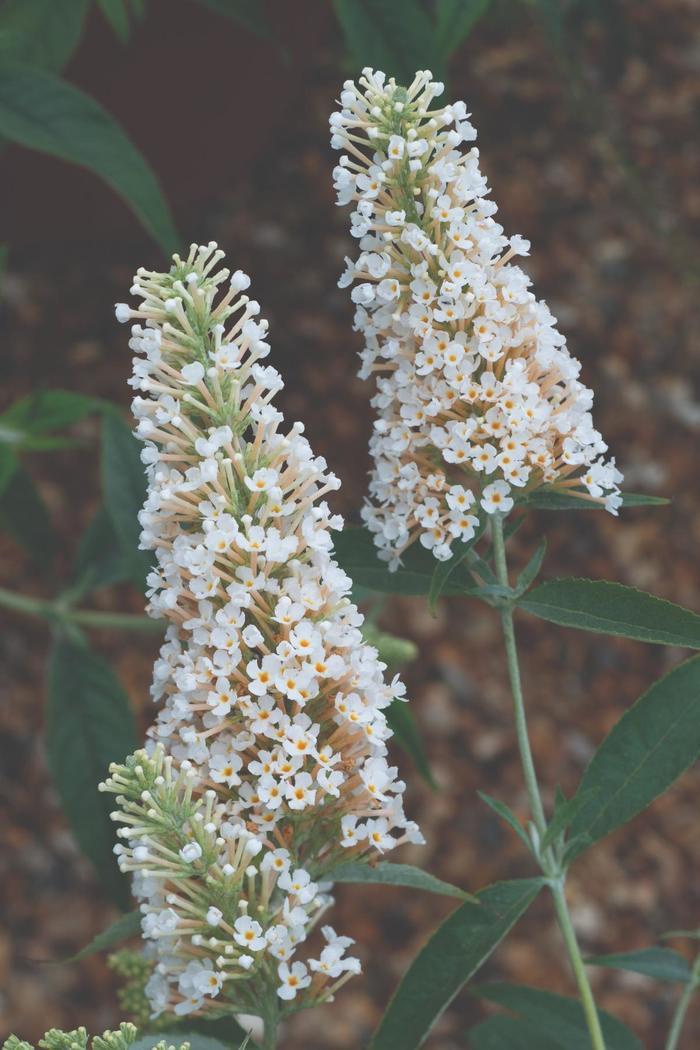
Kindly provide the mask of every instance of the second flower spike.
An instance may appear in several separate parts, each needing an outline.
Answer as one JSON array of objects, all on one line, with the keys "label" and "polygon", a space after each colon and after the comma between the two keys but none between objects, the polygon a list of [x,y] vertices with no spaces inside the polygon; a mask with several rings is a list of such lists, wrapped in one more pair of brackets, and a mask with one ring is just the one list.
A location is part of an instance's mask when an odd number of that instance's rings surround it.
[{"label": "second flower spike", "polygon": [[505,237],[472,143],[476,136],[464,104],[433,105],[444,88],[420,71],[407,89],[380,73],[365,69],[359,83],[345,82],[339,111],[331,116],[331,144],[343,152],[334,174],[339,205],[353,205],[351,233],[359,240],[360,254],[348,262],[340,286],[352,285],[356,327],[364,336],[362,377],[377,376],[376,419],[370,447],[375,462],[364,516],[382,556],[396,569],[403,551],[417,539],[440,560],[450,559],[452,543],[473,538],[479,514],[507,513],[522,494],[544,485],[600,503],[614,513],[620,502],[620,472],[602,456],[607,447],[591,421],[592,393],[579,381],[580,363],[570,354],[547,306],[529,291],[530,280],[512,258],[529,254],[529,244],[521,236]]}]

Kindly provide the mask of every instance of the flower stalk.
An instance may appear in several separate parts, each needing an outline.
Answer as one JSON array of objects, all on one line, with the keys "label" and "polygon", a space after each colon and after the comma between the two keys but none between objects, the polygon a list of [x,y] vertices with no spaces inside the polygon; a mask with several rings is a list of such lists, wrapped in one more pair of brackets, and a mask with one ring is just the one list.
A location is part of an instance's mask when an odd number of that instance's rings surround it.
[{"label": "flower stalk", "polygon": [[75,625],[80,627],[158,632],[162,633],[163,629],[162,625],[150,618],[142,615],[107,611],[83,609],[75,609],[60,599],[56,600],[35,598],[0,587],[0,605],[19,613],[56,622],[62,622]]},{"label": "flower stalk", "polygon": [[677,1050],[688,1010],[691,1002],[700,984],[700,952],[694,962],[691,973],[691,978],[685,986],[675,1009],[668,1038],[666,1043],[665,1050]]},{"label": "flower stalk", "polygon": [[[506,602],[501,607],[501,618],[509,677],[513,699],[515,724],[522,768],[534,824],[541,842],[547,832],[547,823],[530,743],[514,627],[512,603]],[[557,918],[575,978],[584,1012],[593,1050],[605,1050],[605,1043],[597,1010],[566,899],[565,888],[565,871],[561,869],[550,849],[541,856],[537,853],[553,897]],[[509,583],[502,515],[496,514],[491,518],[495,568],[500,585],[509,588]]]}]

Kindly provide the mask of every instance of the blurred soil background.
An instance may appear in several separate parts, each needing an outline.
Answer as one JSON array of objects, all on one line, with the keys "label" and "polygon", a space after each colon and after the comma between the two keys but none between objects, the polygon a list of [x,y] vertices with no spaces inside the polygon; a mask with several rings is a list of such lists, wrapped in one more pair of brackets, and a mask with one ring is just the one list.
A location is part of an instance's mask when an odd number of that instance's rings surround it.
[{"label": "blurred soil background", "polygon": [[[525,562],[545,528],[550,541],[544,574],[615,578],[700,610],[698,441],[698,260],[692,249],[700,211],[698,122],[700,55],[697,0],[653,0],[577,5],[590,13],[572,25],[573,48],[562,61],[543,27],[519,3],[501,0],[459,51],[451,67],[450,94],[466,99],[479,133],[482,162],[507,231],[522,233],[534,242],[528,269],[559,320],[596,396],[595,418],[633,490],[670,496],[670,508],[627,510],[618,521],[602,512],[538,515],[517,535],[515,561]],[[218,240],[233,266],[247,270],[270,325],[274,360],[288,384],[280,399],[289,419],[303,418],[312,444],[344,481],[334,507],[354,520],[366,487],[369,389],[355,377],[359,337],[352,332],[349,295],[335,286],[344,255],[351,250],[347,212],[334,206],[326,122],[343,78],[343,45],[330,6],[319,0],[269,4],[288,53],[180,0],[153,0],[131,43],[123,48],[94,12],[67,77],[99,98],[122,121],[160,176],[185,240]],[[76,952],[115,917],[88,864],[78,853],[49,781],[42,739],[47,628],[38,622],[3,613],[0,795],[2,799],[0,1027],[34,1041],[49,1026],[101,1029],[119,1020],[114,978],[99,955],[74,965],[46,965]],[[76,390],[129,406],[127,333],[114,322],[112,303],[125,299],[136,266],[164,264],[126,210],[94,178],[36,154],[8,149],[0,178],[9,264],[1,286],[3,405],[45,386]],[[402,858],[472,890],[499,878],[523,876],[534,871],[520,844],[476,796],[481,788],[526,814],[496,615],[470,600],[442,600],[434,620],[421,599],[392,599],[382,625],[416,641],[421,657],[403,671],[440,790],[429,790],[402,754],[410,811],[422,824],[429,844],[405,851]],[[700,926],[700,773],[695,769],[646,813],[577,862],[568,885],[576,927],[589,954],[646,947],[668,929]],[[557,628],[521,615],[519,629],[535,753],[549,803],[557,783],[571,793],[590,754],[618,717],[683,652]],[[333,925],[356,938],[366,972],[343,989],[336,1004],[295,1018],[286,1032],[285,1050],[356,1050],[364,1044],[406,965],[452,905],[446,900],[405,890],[340,887]],[[25,458],[52,512],[61,539],[55,578],[65,579],[76,542],[99,502],[97,424],[86,421],[80,447]],[[478,980],[505,979],[571,992],[550,902],[544,894],[480,974]],[[601,1004],[633,1027],[650,1050],[661,1048],[676,990],[641,977],[600,970],[592,973]],[[119,673],[145,728],[153,717],[147,693],[157,639],[104,631],[93,640]],[[11,540],[0,537],[3,587],[48,596],[56,582],[39,574]],[[467,1047],[466,1031],[484,1012],[478,1001],[463,993],[427,1042],[429,1050]],[[96,607],[140,612],[143,599],[125,586],[97,593]],[[683,1047],[700,1046],[700,1003],[689,1019]]]}]

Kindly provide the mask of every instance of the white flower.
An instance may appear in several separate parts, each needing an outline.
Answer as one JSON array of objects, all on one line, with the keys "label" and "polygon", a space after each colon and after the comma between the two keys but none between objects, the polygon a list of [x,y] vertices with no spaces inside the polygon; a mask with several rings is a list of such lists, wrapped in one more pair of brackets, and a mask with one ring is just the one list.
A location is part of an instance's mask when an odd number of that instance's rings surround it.
[{"label": "white flower", "polygon": [[235,931],[234,940],[240,945],[250,951],[260,951],[265,947],[266,943],[265,939],[262,935],[263,931],[260,924],[246,916],[241,916],[235,921],[234,926]]},{"label": "white flower", "polygon": [[[341,96],[342,110],[330,117],[333,148],[346,151],[334,173],[339,205],[352,204],[351,226],[360,246],[357,260],[347,260],[342,286],[352,286],[356,328],[365,335],[360,376],[377,378],[376,421],[370,443],[374,465],[364,517],[382,557],[395,569],[406,546],[418,539],[439,560],[449,559],[453,542],[470,540],[476,529],[476,515],[464,513],[471,504],[488,513],[513,509],[520,490],[546,486],[598,502],[615,514],[619,501],[620,472],[602,457],[607,448],[591,421],[592,394],[579,381],[580,364],[571,356],[548,308],[532,294],[526,274],[511,260],[529,253],[529,242],[518,236],[507,238],[497,221],[476,148],[470,145],[476,137],[463,102],[441,107],[434,104],[443,87],[421,71],[407,90],[373,70],[364,70],[357,85],[347,81]],[[453,494],[467,494],[467,501],[456,507]],[[513,494],[491,485],[504,482]]]},{"label": "white flower", "polygon": [[500,513],[507,514],[512,508],[514,504],[513,500],[509,495],[510,490],[507,483],[499,480],[489,485],[484,489],[481,501],[481,505],[488,514]]},{"label": "white flower", "polygon": [[317,894],[318,888],[316,884],[312,882],[308,872],[302,869],[297,869],[293,873],[285,872],[278,880],[278,885],[297,898],[300,903],[306,904],[313,900]]},{"label": "white flower", "polygon": [[285,962],[281,962],[278,968],[278,973],[281,983],[277,991],[278,996],[284,1000],[293,1000],[299,992],[310,984],[311,978],[305,965],[300,962],[295,962],[290,966]]}]

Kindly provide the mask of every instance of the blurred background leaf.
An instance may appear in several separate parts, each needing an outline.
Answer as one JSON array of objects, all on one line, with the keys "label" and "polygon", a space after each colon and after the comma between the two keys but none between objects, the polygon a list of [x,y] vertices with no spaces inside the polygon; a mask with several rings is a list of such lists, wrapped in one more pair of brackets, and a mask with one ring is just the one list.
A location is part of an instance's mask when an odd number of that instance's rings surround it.
[{"label": "blurred background leaf", "polygon": [[46,569],[51,563],[55,547],[55,539],[49,512],[34,483],[31,476],[25,467],[18,464],[7,481],[0,497],[0,530],[7,532],[34,560],[41,568]]},{"label": "blurred background leaf", "polygon": [[8,60],[19,61],[55,73],[61,71],[76,48],[81,38],[90,0],[4,0],[0,6],[0,62]]},{"label": "blurred background leaf", "polygon": [[436,9],[436,22],[434,43],[435,53],[444,64],[449,58],[466,39],[479,19],[486,13],[491,4],[491,0],[437,0]]},{"label": "blurred background leaf", "polygon": [[344,35],[352,60],[352,75],[356,76],[364,66],[370,66],[396,78],[398,82],[407,86],[411,83],[417,69],[430,68],[439,80],[442,72],[442,62],[433,44],[433,24],[426,10],[418,0],[333,0],[333,5]]},{"label": "blurred background leaf", "polygon": [[169,254],[178,245],[178,237],[169,210],[156,179],[148,164],[118,124],[98,102],[60,78],[27,64],[3,61],[0,65],[0,134],[11,141],[84,167],[100,177],[125,200],[163,250]]},{"label": "blurred background leaf", "polygon": [[97,785],[107,774],[110,762],[123,760],[137,745],[136,726],[128,697],[107,663],[83,645],[59,637],[54,641],[47,676],[48,698],[46,745],[49,768],[63,808],[82,851],[94,864],[103,886],[121,908],[127,908],[130,898],[127,881],[118,868],[113,848],[116,841],[114,825],[108,816],[113,807],[110,796],[98,791]]},{"label": "blurred background leaf", "polygon": [[213,11],[237,22],[263,39],[270,38],[272,34],[272,28],[267,19],[262,0],[210,0],[196,0],[196,2]]},{"label": "blurred background leaf", "polygon": [[142,445],[134,436],[116,411],[104,413],[102,422],[101,441],[101,477],[106,510],[121,548],[122,555],[130,566],[131,579],[141,590],[145,589],[145,581],[152,563],[152,555],[148,552],[139,550],[141,528],[138,519],[138,515],[144,503],[147,491],[145,469],[140,457]]}]

